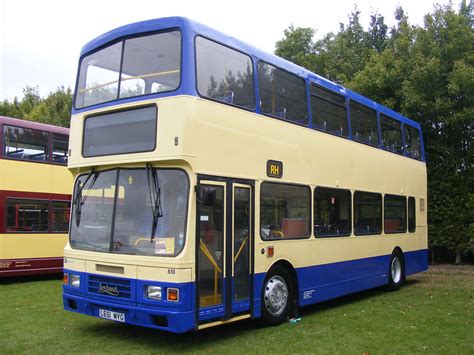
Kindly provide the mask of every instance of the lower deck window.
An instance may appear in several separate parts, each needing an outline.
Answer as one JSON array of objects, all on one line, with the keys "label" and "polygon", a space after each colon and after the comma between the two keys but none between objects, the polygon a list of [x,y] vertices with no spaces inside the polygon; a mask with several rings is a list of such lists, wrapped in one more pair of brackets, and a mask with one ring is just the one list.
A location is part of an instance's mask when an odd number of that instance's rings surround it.
[{"label": "lower deck window", "polygon": [[316,238],[317,237],[347,236],[351,234],[351,192],[347,190],[330,188],[316,187],[314,194],[314,212],[315,220],[314,225]]},{"label": "lower deck window", "polygon": [[64,232],[64,233],[68,232],[69,221],[70,217],[70,201],[52,201],[52,220],[51,231],[54,232]]},{"label": "lower deck window", "polygon": [[356,235],[361,235],[380,234],[382,229],[382,198],[381,194],[375,193],[355,191],[354,196],[354,230]]},{"label": "lower deck window", "polygon": [[66,233],[68,230],[70,214],[70,201],[53,201],[36,199],[14,198],[6,198],[6,231],[13,233],[46,233],[51,232],[62,233]]},{"label": "lower deck window", "polygon": [[384,232],[388,234],[391,233],[405,233],[406,231],[407,218],[406,217],[406,198],[403,196],[390,195],[386,194],[384,198]]},{"label": "lower deck window", "polygon": [[411,234],[412,233],[416,231],[416,215],[415,198],[413,197],[409,197],[408,200],[408,230]]},{"label": "lower deck window", "polygon": [[7,231],[12,232],[48,232],[48,201],[23,199],[7,199]]},{"label": "lower deck window", "polygon": [[261,187],[261,207],[260,211],[261,233],[262,239],[267,240],[271,239],[302,238],[309,237],[310,233],[310,191],[309,187],[276,183],[263,183]]}]

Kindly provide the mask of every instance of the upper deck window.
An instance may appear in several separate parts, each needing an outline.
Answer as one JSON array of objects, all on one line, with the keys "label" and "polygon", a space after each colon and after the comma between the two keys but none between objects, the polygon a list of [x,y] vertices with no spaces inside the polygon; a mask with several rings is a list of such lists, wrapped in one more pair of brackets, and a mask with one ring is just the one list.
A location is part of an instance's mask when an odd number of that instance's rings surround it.
[{"label": "upper deck window", "polygon": [[380,114],[380,121],[382,137],[382,143],[385,148],[393,152],[399,153],[403,153],[403,142],[402,137],[401,122],[383,114]]},{"label": "upper deck window", "polygon": [[124,40],[84,57],[81,62],[76,96],[75,107],[80,108],[89,106],[122,98],[138,96],[174,90],[178,88],[180,81],[181,51],[181,35],[179,30]]},{"label": "upper deck window", "polygon": [[376,112],[368,107],[353,101],[350,101],[350,115],[353,138],[354,140],[376,146],[378,145],[378,138],[377,119]]},{"label": "upper deck window", "polygon": [[308,122],[305,83],[304,79],[268,64],[263,62],[258,62],[258,74],[260,101],[260,106],[263,113],[276,117],[306,125]]},{"label": "upper deck window", "polygon": [[404,125],[405,137],[405,151],[407,155],[419,160],[421,160],[421,141],[420,137],[419,132],[416,128],[406,124]]},{"label": "upper deck window", "polygon": [[313,122],[313,127],[325,131],[342,136],[348,136],[347,119],[347,113],[345,103],[345,97],[315,85],[311,85],[311,102]]},{"label": "upper deck window", "polygon": [[48,141],[49,133],[43,131],[4,125],[3,130],[3,134],[4,138],[3,142],[3,154],[5,158],[42,162],[48,162],[49,160]]},{"label": "upper deck window", "polygon": [[52,155],[53,163],[66,165],[68,160],[68,136],[66,135],[54,133],[53,136],[53,153]]},{"label": "upper deck window", "polygon": [[196,37],[197,87],[199,95],[215,100],[249,109],[255,108],[253,69],[251,58],[246,55],[227,47],[201,37]]}]

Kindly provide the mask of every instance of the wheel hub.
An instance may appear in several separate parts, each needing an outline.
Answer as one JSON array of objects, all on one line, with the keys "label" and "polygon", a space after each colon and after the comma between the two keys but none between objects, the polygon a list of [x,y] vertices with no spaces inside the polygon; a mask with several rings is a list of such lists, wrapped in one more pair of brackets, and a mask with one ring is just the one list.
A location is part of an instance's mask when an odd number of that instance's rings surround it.
[{"label": "wheel hub", "polygon": [[391,273],[392,279],[395,284],[399,283],[401,279],[401,263],[398,257],[394,257],[391,264]]},{"label": "wheel hub", "polygon": [[274,316],[279,316],[284,310],[288,302],[288,287],[285,281],[282,277],[276,275],[269,279],[265,287],[265,292],[264,294],[266,310]]}]

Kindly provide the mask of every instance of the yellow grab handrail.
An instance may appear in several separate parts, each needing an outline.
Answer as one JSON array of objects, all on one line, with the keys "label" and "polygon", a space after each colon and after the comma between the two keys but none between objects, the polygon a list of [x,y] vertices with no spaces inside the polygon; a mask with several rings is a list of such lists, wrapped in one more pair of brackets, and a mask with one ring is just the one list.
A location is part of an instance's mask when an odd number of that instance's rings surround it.
[{"label": "yellow grab handrail", "polygon": [[214,267],[214,303],[217,304],[218,286],[218,273],[222,273],[222,271],[217,264],[212,255],[205,244],[204,244],[202,240],[200,240],[200,248],[203,253]]},{"label": "yellow grab handrail", "polygon": [[[161,76],[178,73],[181,71],[178,69],[176,70],[172,70],[160,72],[151,73],[123,78],[121,79],[122,83],[124,81],[131,80],[139,78],[144,78],[157,76]],[[116,83],[120,80],[115,80],[113,81],[107,82],[103,84],[98,85],[87,88],[81,89],[80,88],[79,93],[83,93],[89,91],[107,86]]]},{"label": "yellow grab handrail", "polygon": [[135,241],[134,246],[138,246],[139,243],[143,241],[150,241],[150,238],[140,237],[142,238],[139,238]]},{"label": "yellow grab handrail", "polygon": [[200,248],[203,253],[208,259],[209,261],[219,273],[222,273],[222,271],[217,264],[212,256],[212,255],[201,239],[200,244]]},{"label": "yellow grab handrail", "polygon": [[243,241],[237,253],[234,258],[234,263],[236,262],[240,255],[243,250],[244,247],[248,240],[248,235]]}]

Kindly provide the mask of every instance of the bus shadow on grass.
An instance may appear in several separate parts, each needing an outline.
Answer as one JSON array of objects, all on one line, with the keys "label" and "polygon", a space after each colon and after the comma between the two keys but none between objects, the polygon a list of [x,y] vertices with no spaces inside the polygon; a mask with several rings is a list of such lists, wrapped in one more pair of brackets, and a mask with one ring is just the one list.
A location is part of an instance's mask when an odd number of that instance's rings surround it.
[{"label": "bus shadow on grass", "polygon": [[[81,330],[93,336],[100,334],[100,337],[109,338],[119,338],[127,342],[134,342],[142,347],[155,347],[160,346],[160,350],[176,352],[202,349],[205,350],[207,344],[225,341],[230,338],[238,337],[250,333],[254,333],[264,327],[256,320],[249,319],[216,327],[183,334],[176,334],[158,330],[129,325],[106,322],[99,324],[89,325]],[[321,313],[359,302],[380,297],[388,293],[383,286],[373,289],[359,292],[302,308],[300,312],[302,318],[316,316]],[[416,286],[420,281],[416,280],[406,280],[400,292],[404,289]]]},{"label": "bus shadow on grass", "polygon": [[135,343],[140,350],[144,350],[147,348],[159,349],[160,352],[186,352],[192,350],[206,350],[206,344],[213,344],[253,332],[262,327],[256,321],[248,319],[220,326],[182,334],[177,334],[159,330],[129,325],[106,322],[85,327],[81,332],[88,333],[87,336],[101,337],[109,339],[118,338],[127,343]]}]

